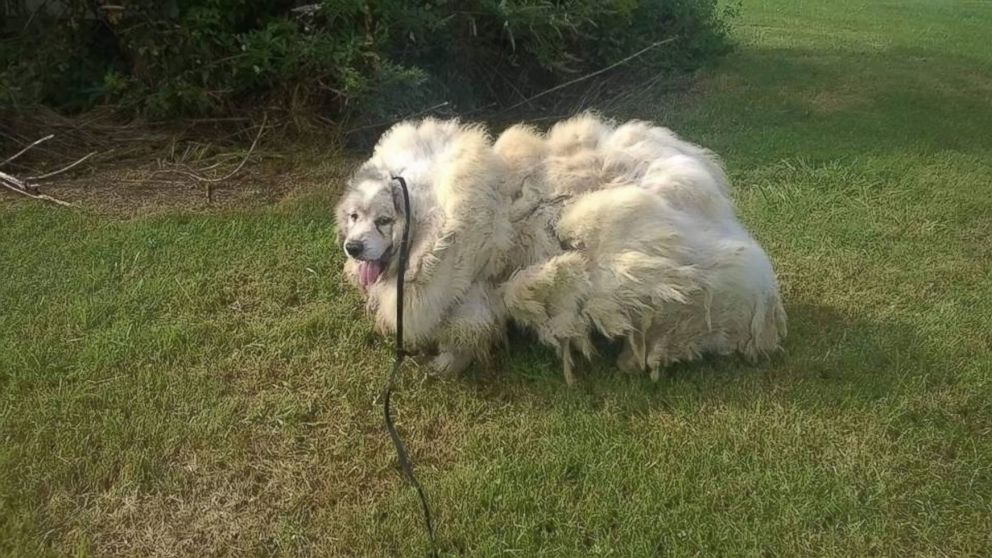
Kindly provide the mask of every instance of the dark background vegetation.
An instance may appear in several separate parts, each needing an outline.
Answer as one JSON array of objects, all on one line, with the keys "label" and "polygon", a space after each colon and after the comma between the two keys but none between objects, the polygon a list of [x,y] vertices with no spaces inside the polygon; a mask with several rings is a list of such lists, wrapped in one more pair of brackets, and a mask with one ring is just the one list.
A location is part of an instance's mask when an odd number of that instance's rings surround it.
[{"label": "dark background vegetation", "polygon": [[109,105],[120,115],[159,120],[229,116],[262,108],[292,115],[307,114],[333,123],[377,121],[411,114],[445,101],[450,111],[496,111],[559,84],[607,66],[659,40],[674,39],[624,67],[626,78],[669,76],[693,69],[728,49],[728,15],[714,0],[453,0],[401,1],[325,0],[317,2],[271,0],[0,0],[0,16],[4,21],[0,46],[0,108],[20,110],[41,104],[67,114]]}]

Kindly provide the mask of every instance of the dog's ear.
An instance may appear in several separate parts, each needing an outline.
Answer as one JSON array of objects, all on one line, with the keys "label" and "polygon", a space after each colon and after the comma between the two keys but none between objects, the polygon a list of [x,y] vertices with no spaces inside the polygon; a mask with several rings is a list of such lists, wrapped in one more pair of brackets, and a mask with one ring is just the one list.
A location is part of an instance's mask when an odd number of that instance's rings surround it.
[{"label": "dog's ear", "polygon": [[406,210],[404,202],[404,196],[402,187],[399,180],[392,178],[390,182],[392,198],[394,209],[397,217],[406,217]]},{"label": "dog's ear", "polygon": [[343,199],[342,202],[337,205],[334,210],[335,228],[335,238],[336,244],[341,245],[345,240],[347,233],[348,216],[345,214],[343,206]]}]

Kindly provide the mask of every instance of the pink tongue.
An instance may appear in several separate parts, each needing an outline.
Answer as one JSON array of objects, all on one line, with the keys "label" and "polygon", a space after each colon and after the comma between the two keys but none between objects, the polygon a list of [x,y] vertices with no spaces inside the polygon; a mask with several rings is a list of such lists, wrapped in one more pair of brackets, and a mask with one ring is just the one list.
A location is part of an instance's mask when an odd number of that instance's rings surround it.
[{"label": "pink tongue", "polygon": [[383,266],[381,262],[377,261],[361,261],[358,269],[359,277],[359,282],[363,289],[366,289],[375,282],[383,272]]}]

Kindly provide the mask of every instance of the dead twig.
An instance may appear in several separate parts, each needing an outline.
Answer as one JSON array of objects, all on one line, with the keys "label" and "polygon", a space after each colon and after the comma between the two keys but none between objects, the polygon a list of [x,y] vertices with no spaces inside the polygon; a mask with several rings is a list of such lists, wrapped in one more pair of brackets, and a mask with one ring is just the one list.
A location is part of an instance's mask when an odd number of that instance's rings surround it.
[{"label": "dead twig", "polygon": [[96,152],[91,152],[74,162],[58,170],[36,176],[27,177],[26,180],[43,180],[57,175],[67,171],[77,166],[98,153]]},{"label": "dead twig", "polygon": [[0,184],[7,189],[19,194],[35,199],[46,201],[67,207],[75,207],[70,203],[38,192],[37,187],[31,184],[6,173],[0,172]]},{"label": "dead twig", "polygon": [[55,134],[50,134],[33,142],[12,156],[0,163],[0,167],[8,164],[12,162],[34,147],[55,137]]},{"label": "dead twig", "polygon": [[[265,129],[267,121],[267,114],[263,116],[263,121],[248,151],[237,166],[231,171],[225,175],[220,177],[208,177],[202,176],[199,172],[176,169],[165,169],[158,172],[163,172],[181,174],[199,182],[210,184],[222,182],[231,178],[241,170],[255,150],[260,139]],[[208,189],[208,195],[210,194]]]},{"label": "dead twig", "polygon": [[502,110],[498,114],[507,112],[524,105],[532,103],[535,100],[557,91],[587,80],[602,74],[628,62],[655,48],[675,41],[677,37],[673,37],[652,44],[608,66],[588,74],[558,85],[525,99]]},{"label": "dead twig", "polygon": [[[48,178],[69,170],[77,166],[97,153],[93,152],[64,167],[55,171],[22,179],[4,172],[0,172],[0,185],[13,192],[35,199],[46,201],[67,207],[74,207],[72,204],[39,192],[38,188],[32,181]],[[55,137],[55,134],[50,134],[31,143],[21,150],[2,162],[0,166],[5,165],[17,159],[31,149]]]},{"label": "dead twig", "polygon": [[[152,174],[154,176],[160,173],[170,173],[185,176],[197,182],[205,184],[208,204],[213,202],[213,184],[219,183],[228,180],[237,174],[244,166],[255,150],[262,135],[266,128],[267,120],[267,113],[266,113],[255,137],[247,152],[240,162],[233,170],[221,177],[207,177],[200,174],[207,170],[218,167],[219,162],[196,171],[192,170],[186,170],[177,168],[160,170]],[[182,158],[186,158],[185,152]],[[187,147],[187,154],[190,148]]]}]

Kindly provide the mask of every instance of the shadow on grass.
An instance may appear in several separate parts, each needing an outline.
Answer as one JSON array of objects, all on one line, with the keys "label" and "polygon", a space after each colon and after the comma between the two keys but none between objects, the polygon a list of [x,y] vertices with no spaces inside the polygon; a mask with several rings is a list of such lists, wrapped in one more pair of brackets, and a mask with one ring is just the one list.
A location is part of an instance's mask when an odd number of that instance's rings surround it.
[{"label": "shadow on grass", "polygon": [[577,385],[570,388],[565,384],[559,359],[529,335],[517,332],[511,336],[507,357],[490,371],[474,370],[463,381],[473,385],[484,396],[505,402],[532,400],[549,407],[576,406],[594,410],[606,405],[630,412],[679,407],[684,409],[704,405],[745,405],[756,399],[773,399],[782,404],[815,407],[833,406],[854,407],[868,406],[902,392],[908,383],[939,381],[942,354],[908,324],[864,319],[827,306],[800,304],[786,308],[790,318],[790,332],[784,343],[785,350],[751,365],[738,356],[708,356],[698,361],[673,365],[664,370],[660,381],[652,382],[647,374],[631,376],[615,367],[615,348],[610,348],[589,362],[580,362]]}]

